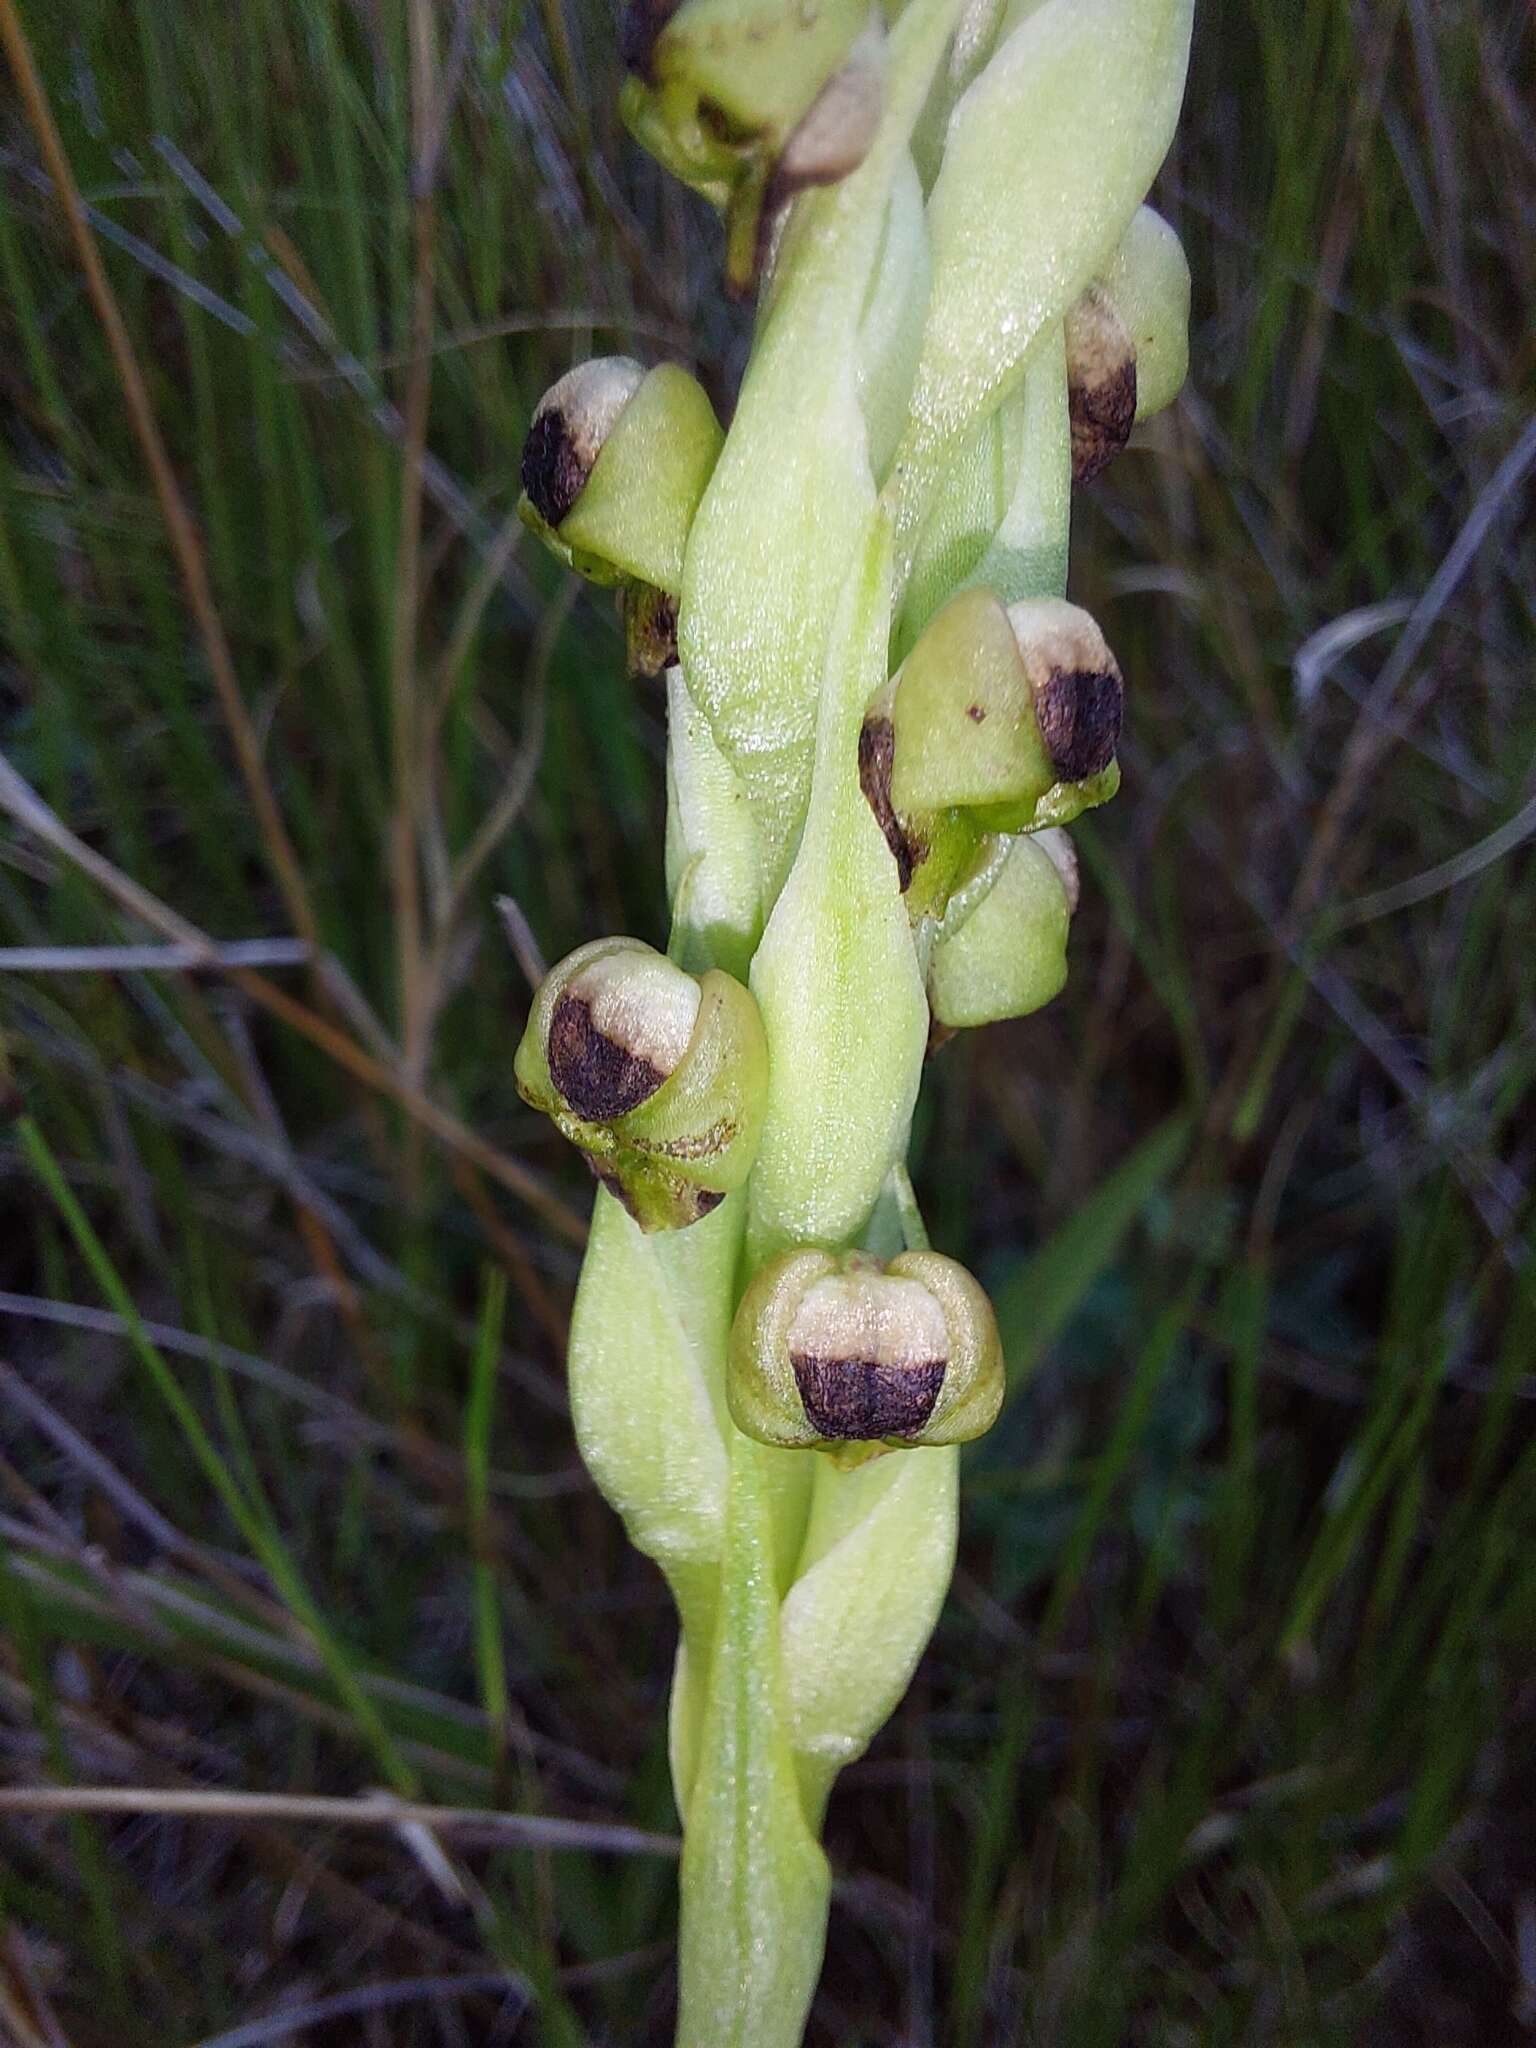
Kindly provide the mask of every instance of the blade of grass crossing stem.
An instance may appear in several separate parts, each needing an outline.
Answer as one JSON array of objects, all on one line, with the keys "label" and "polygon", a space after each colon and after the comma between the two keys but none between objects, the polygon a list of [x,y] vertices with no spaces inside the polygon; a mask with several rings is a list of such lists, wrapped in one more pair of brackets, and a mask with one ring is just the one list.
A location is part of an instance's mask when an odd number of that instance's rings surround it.
[{"label": "blade of grass crossing stem", "polygon": [[493,1741],[499,1764],[506,1739],[509,1703],[493,1547],[490,1540],[489,1497],[490,1452],[500,1339],[505,1317],[507,1278],[498,1266],[486,1271],[464,1428],[467,1501],[473,1569],[476,1662],[481,1701],[491,1725]]},{"label": "blade of grass crossing stem", "polygon": [[[57,1710],[40,1621],[28,1588],[13,1569],[9,1545],[0,1533],[0,1621],[4,1638],[13,1646],[29,1691],[50,1771],[61,1786],[72,1783],[73,1775]],[[108,2000],[120,2017],[128,2012],[128,1970],[119,1931],[120,1917],[113,1876],[95,1821],[76,1813],[67,1823],[73,1857],[85,1897],[91,1933],[90,1954],[102,1963]]]},{"label": "blade of grass crossing stem", "polygon": [[1192,1125],[1180,1115],[1159,1126],[1104,1181],[1044,1245],[1018,1267],[996,1292],[995,1306],[1009,1371],[1010,1387],[1017,1386],[1036,1365],[1113,1260],[1127,1232],[1153,1194],[1176,1168],[1188,1144]]},{"label": "blade of grass crossing stem", "polygon": [[196,1461],[287,1606],[310,1635],[344,1705],[353,1716],[394,1790],[407,1797],[416,1797],[416,1777],[397,1750],[346,1653],[320,1613],[290,1555],[263,1514],[251,1505],[166,1361],[150,1339],[128,1289],[65,1178],[42,1131],[28,1115],[18,1123],[22,1147],[103,1294],[124,1321],[130,1345],[173,1414]]}]

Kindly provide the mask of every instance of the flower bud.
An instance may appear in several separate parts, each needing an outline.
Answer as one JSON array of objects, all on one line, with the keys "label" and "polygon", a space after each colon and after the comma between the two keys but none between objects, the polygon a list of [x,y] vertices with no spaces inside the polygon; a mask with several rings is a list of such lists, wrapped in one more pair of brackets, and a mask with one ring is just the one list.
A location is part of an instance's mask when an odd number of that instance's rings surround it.
[{"label": "flower bud", "polygon": [[948,1031],[1030,1014],[1052,1000],[1066,983],[1068,927],[1078,899],[1077,859],[1065,831],[1048,829],[1027,837],[994,839],[974,874],[954,893],[932,949],[926,980],[934,1023]]},{"label": "flower bud", "polygon": [[738,0],[631,0],[621,33],[628,72],[620,107],[635,137],[667,168],[725,212],[727,234],[726,279],[738,291],[749,288],[759,274],[771,219],[795,192],[810,185],[835,182],[857,166],[867,150],[880,112],[879,69],[859,43],[871,20],[867,0],[828,0],[812,10],[787,3],[745,6]]},{"label": "flower bud", "polygon": [[982,831],[1020,832],[1063,823],[1114,794],[1120,775],[1114,757],[1123,708],[1123,677],[1094,620],[1080,608],[1057,599],[1026,599],[1004,608],[992,593],[975,587],[960,592],[928,625],[894,681],[890,801],[902,822],[961,808]]},{"label": "flower bud", "polygon": [[542,983],[514,1063],[518,1090],[531,1105],[548,1113],[644,1230],[676,1228],[698,1220],[747,1179],[756,1152],[766,1093],[767,1049],[757,1005],[745,987],[717,969],[692,977],[641,941],[619,938],[593,942],[570,955]]},{"label": "flower bud", "polygon": [[1074,483],[1088,482],[1126,445],[1133,423],[1171,403],[1184,379],[1188,357],[1189,271],[1176,232],[1145,205],[1137,212],[1100,279],[1091,284],[1065,315],[1065,327]]},{"label": "flower bud", "polygon": [[983,1290],[961,1265],[935,1252],[909,1250],[884,1265],[867,1254],[800,1249],[783,1254],[760,1270],[743,1297],[731,1334],[728,1391],[732,1416],[745,1434],[779,1447],[822,1448],[854,1463],[859,1448],[944,1444],[971,1440],[989,1428],[1002,1402],[1004,1380],[1001,1347],[991,1306]]},{"label": "flower bud", "polygon": [[[662,364],[648,372],[627,356],[585,362],[562,377],[540,400],[521,455],[522,518],[567,564],[593,582],[624,587],[630,648],[657,673],[675,646],[675,611],[688,532],[724,439],[708,399],[698,382],[675,364]],[[632,598],[630,593],[661,593],[671,604],[661,606],[654,597]]]}]

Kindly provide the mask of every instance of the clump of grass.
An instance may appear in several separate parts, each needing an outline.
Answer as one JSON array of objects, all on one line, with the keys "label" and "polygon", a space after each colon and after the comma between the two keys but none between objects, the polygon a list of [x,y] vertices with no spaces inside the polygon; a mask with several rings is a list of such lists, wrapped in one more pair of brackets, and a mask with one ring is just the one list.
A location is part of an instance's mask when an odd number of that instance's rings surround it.
[{"label": "clump of grass", "polygon": [[[0,2009],[19,2040],[194,2042],[286,2010],[390,2040],[665,2040],[671,1876],[662,1857],[570,1842],[153,1808],[175,1790],[357,1796],[390,1781],[425,1802],[672,1831],[658,1727],[669,1652],[662,1594],[575,1469],[558,1372],[581,1186],[509,1084],[526,989],[485,935],[500,891],[551,941],[661,926],[652,865],[659,710],[621,682],[617,626],[588,598],[569,611],[511,523],[517,445],[537,392],[593,345],[676,355],[728,396],[742,332],[705,304],[712,230],[616,133],[607,17],[452,10],[411,54],[424,9],[303,7],[21,10],[170,464],[326,959],[305,969],[0,971],[4,1069],[29,1115],[3,1152],[0,1727],[7,1783],[137,1787],[144,1815],[4,1816]],[[1531,552],[1530,24],[1518,9],[1351,14],[1321,1],[1201,19],[1181,148],[1157,195],[1191,247],[1201,370],[1154,464],[1122,459],[1078,522],[1072,588],[1104,621],[1133,685],[1122,799],[1083,839],[1082,977],[1041,1018],[957,1043],[935,1064],[916,1165],[935,1232],[989,1275],[1028,1383],[974,1466],[958,1596],[904,1716],[838,1792],[828,1837],[840,1879],[814,2041],[1493,2040],[1529,2012],[1531,1543],[1530,968]],[[4,944],[38,950],[295,936],[114,364],[19,105],[10,109],[0,210],[6,334],[0,556]]]}]

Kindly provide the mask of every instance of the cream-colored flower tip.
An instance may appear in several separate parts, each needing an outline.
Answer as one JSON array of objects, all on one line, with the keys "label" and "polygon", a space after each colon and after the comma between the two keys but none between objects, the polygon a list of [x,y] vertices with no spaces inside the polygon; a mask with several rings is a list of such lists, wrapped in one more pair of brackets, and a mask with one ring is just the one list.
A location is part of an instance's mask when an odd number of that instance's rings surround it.
[{"label": "cream-colored flower tip", "polygon": [[585,361],[561,377],[541,398],[523,447],[520,480],[531,504],[550,527],[558,527],[570,512],[585,485],[607,437],[645,375],[642,366],[630,357],[618,356]]}]

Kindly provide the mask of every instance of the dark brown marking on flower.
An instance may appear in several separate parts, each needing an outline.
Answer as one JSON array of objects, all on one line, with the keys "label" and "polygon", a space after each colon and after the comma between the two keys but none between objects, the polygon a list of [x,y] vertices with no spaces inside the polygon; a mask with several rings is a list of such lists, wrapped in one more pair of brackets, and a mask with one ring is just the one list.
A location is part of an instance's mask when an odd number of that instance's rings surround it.
[{"label": "dark brown marking on flower", "polygon": [[569,513],[586,482],[590,470],[582,461],[563,410],[553,405],[536,418],[525,441],[521,461],[521,483],[531,503],[550,527],[558,527]]},{"label": "dark brown marking on flower", "polygon": [[693,1191],[692,1202],[694,1213],[694,1220],[699,1220],[711,1213],[724,1201],[725,1195],[723,1191],[700,1188]]},{"label": "dark brown marking on flower", "polygon": [[1135,421],[1137,394],[1135,349],[1114,303],[1101,286],[1091,286],[1071,308],[1065,321],[1073,481],[1079,484],[1091,481],[1126,444]]},{"label": "dark brown marking on flower", "polygon": [[589,1122],[607,1122],[623,1115],[651,1097],[668,1077],[654,1065],[604,1035],[593,1023],[590,1004],[567,992],[555,1003],[546,1050],[550,1074],[556,1088],[575,1113]]},{"label": "dark brown marking on flower", "polygon": [[986,721],[987,712],[983,704],[973,703],[967,706],[966,717],[978,725]]},{"label": "dark brown marking on flower", "polygon": [[1105,770],[1114,757],[1122,723],[1124,686],[1116,669],[1053,669],[1037,691],[1035,708],[1042,740],[1056,773],[1063,782],[1081,782]]},{"label": "dark brown marking on flower", "polygon": [[933,1412],[948,1364],[943,1358],[898,1365],[870,1360],[823,1357],[806,1353],[791,1353],[791,1362],[807,1417],[822,1438],[868,1442],[889,1437],[912,1437],[920,1432]]},{"label": "dark brown marking on flower", "polygon": [[1069,408],[1073,481],[1081,485],[1093,480],[1126,445],[1136,416],[1137,384],[1134,359],[1114,367],[1103,379],[1091,384],[1069,384]]},{"label": "dark brown marking on flower", "polygon": [[910,837],[895,811],[890,797],[895,745],[893,723],[888,717],[878,716],[867,719],[860,731],[858,750],[859,783],[897,865],[901,893],[908,891],[915,869],[926,857],[928,848]]}]

